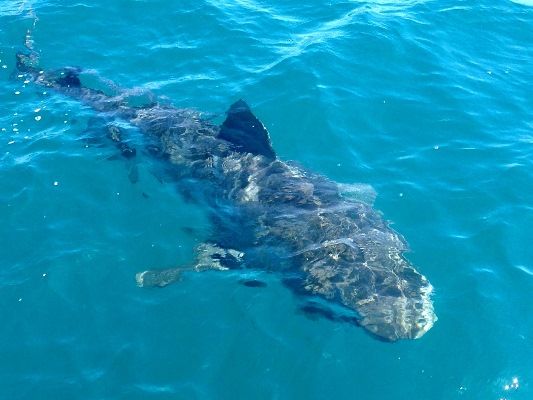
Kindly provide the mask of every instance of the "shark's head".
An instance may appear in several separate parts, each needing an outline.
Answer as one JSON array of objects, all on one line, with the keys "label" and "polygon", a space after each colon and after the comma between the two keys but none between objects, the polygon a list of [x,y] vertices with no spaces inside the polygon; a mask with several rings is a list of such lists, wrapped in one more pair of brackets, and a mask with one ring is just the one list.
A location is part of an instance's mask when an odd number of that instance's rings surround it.
[{"label": "shark's head", "polygon": [[316,259],[305,265],[309,275],[305,285],[305,289],[324,298],[338,302],[356,313],[357,324],[374,336],[385,341],[394,341],[402,339],[416,339],[421,337],[433,326],[437,319],[431,297],[433,288],[429,281],[412,267],[406,260],[399,256],[397,261],[387,257],[387,261],[379,262],[378,257],[364,261],[340,259],[333,262],[322,259]]},{"label": "shark's head", "polygon": [[386,251],[378,254],[372,251],[372,247],[365,247],[366,256],[364,261],[352,270],[357,278],[347,285],[338,287],[342,303],[356,311],[359,317],[359,324],[372,334],[387,341],[395,341],[401,339],[417,339],[424,335],[434,324],[437,320],[432,300],[433,287],[426,277],[421,274],[402,256],[400,251],[393,246]]},{"label": "shark's head", "polygon": [[432,300],[433,287],[430,282],[411,265],[403,256],[406,246],[403,238],[383,224],[379,230],[371,227],[348,238],[325,241],[312,252],[307,252],[303,268],[307,273],[305,290],[340,303],[357,314],[357,323],[374,336],[387,341],[395,341],[401,339],[417,339],[424,335],[434,324],[437,320]]}]

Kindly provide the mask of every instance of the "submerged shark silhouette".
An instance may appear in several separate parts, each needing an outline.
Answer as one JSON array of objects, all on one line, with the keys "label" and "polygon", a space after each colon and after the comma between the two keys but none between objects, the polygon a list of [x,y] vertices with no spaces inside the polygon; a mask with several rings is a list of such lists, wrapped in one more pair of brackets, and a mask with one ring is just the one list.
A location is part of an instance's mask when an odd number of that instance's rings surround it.
[{"label": "submerged shark silhouette", "polygon": [[[316,314],[332,315],[330,309],[339,308],[354,314],[349,319],[379,338],[391,341],[408,338],[419,338],[432,327],[437,318],[431,301],[432,285],[402,256],[407,247],[404,239],[387,225],[379,213],[365,202],[344,196],[340,185],[324,177],[279,159],[272,148],[268,132],[243,100],[239,100],[229,108],[225,121],[219,126],[205,120],[196,112],[160,104],[157,100],[141,107],[131,107],[120,93],[113,96],[84,85],[82,70],[78,68],[65,68],[54,71],[41,71],[37,54],[32,48],[29,33],[26,42],[26,50],[17,54],[17,69],[34,82],[79,100],[110,119],[126,119],[145,135],[144,151],[167,162],[173,180],[183,192],[193,187],[212,208],[213,231],[208,241],[198,246],[196,263],[188,268],[176,268],[140,272],[136,277],[139,286],[165,286],[178,280],[183,270],[254,268],[275,272],[294,293],[305,298],[319,299],[318,305],[306,305],[303,310]],[[107,126],[108,135],[126,159],[135,157],[136,151],[123,138],[124,134],[118,126]],[[260,282],[248,286],[264,286]]]}]

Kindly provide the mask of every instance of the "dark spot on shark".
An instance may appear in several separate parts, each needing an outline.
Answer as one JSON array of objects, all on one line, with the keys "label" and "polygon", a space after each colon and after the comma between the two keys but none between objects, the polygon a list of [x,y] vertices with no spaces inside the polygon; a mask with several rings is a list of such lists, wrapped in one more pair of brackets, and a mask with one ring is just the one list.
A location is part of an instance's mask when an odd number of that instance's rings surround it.
[{"label": "dark spot on shark", "polygon": [[155,145],[150,144],[146,146],[146,150],[149,155],[153,156],[158,157],[162,156],[162,152],[160,147]]},{"label": "dark spot on shark", "polygon": [[254,288],[262,288],[267,287],[267,284],[264,282],[260,280],[254,279],[240,279],[238,282],[242,285],[247,287]]},{"label": "dark spot on shark", "polygon": [[81,82],[78,76],[78,73],[72,69],[65,69],[64,71],[60,73],[60,76],[56,81],[57,84],[63,87],[74,88],[80,88],[81,86]]},{"label": "dark spot on shark", "polygon": [[300,311],[309,318],[315,320],[320,318],[324,318],[330,321],[335,322],[341,322],[350,324],[354,324],[359,326],[358,320],[356,316],[346,315],[340,314],[333,311],[314,302],[311,301],[300,307]]},{"label": "dark spot on shark", "polygon": [[122,156],[127,159],[130,159],[136,156],[136,149],[131,147],[127,144],[125,143],[121,143],[119,147]]},{"label": "dark spot on shark", "polygon": [[324,318],[330,321],[336,321],[334,314],[330,311],[326,310],[323,308],[311,303],[309,303],[300,307],[301,312],[303,312],[308,318],[313,319]]}]

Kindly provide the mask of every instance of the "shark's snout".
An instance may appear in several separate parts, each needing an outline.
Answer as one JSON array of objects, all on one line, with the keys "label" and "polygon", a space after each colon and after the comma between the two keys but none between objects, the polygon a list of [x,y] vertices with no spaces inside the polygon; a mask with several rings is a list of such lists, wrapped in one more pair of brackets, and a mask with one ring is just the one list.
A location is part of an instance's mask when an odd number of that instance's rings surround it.
[{"label": "shark's snout", "polygon": [[401,339],[413,339],[420,338],[433,326],[437,319],[430,296],[433,287],[428,286],[421,296],[416,298],[387,296],[379,297],[360,306],[357,311],[361,314],[360,324],[372,334],[389,341],[395,341]]}]

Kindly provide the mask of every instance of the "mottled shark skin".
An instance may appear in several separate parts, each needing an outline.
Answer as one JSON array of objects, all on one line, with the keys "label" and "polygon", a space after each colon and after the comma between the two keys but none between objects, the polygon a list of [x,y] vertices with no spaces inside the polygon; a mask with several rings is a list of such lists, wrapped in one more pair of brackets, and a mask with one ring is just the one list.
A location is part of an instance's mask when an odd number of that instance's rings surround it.
[{"label": "mottled shark skin", "polygon": [[[30,49],[17,55],[18,69],[39,84],[79,100],[108,117],[126,120],[138,128],[146,138],[145,150],[168,163],[176,186],[184,188],[195,186],[195,193],[211,206],[214,229],[209,242],[199,246],[197,263],[187,268],[146,271],[136,275],[139,286],[165,286],[178,280],[183,270],[253,268],[275,272],[299,297],[320,298],[322,302],[354,312],[358,324],[377,337],[390,341],[419,338],[432,327],[437,318],[431,301],[432,285],[402,256],[407,248],[405,240],[385,222],[380,214],[365,202],[343,197],[337,183],[277,158],[266,129],[241,99],[232,105],[223,124],[219,126],[202,119],[199,113],[154,102],[143,107],[131,107],[120,94],[112,96],[83,85],[78,68],[66,68],[51,73],[39,70],[36,53]],[[111,129],[111,137],[126,158],[134,156],[136,152],[124,144],[118,131]]]}]

